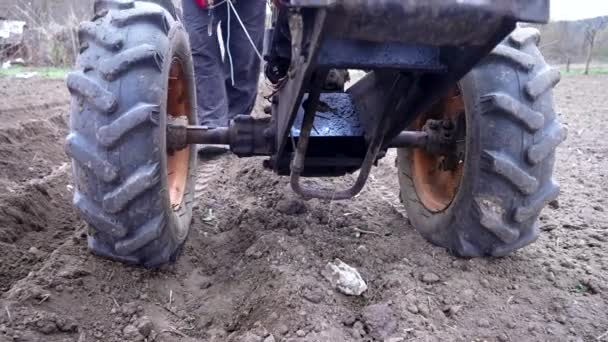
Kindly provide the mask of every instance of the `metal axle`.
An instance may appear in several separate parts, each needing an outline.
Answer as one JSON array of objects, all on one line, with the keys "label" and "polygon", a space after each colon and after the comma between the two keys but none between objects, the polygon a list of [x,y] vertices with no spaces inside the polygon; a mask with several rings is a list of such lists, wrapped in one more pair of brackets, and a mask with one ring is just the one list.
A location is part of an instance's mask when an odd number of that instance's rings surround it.
[{"label": "metal axle", "polygon": [[[176,151],[182,149],[191,144],[201,144],[228,145],[234,153],[240,151],[243,153],[236,153],[240,156],[259,155],[272,155],[272,149],[269,145],[272,141],[273,136],[269,126],[263,126],[255,119],[240,119],[242,122],[233,121],[230,127],[212,128],[204,126],[198,126],[175,124],[171,124],[167,125],[167,146],[169,150]],[[403,131],[389,142],[386,147],[391,148],[423,148],[427,146],[428,140],[428,133],[421,131]],[[243,122],[247,122],[251,129],[243,129]],[[268,124],[268,120],[264,120],[263,124]],[[252,154],[246,153],[250,150]]]}]

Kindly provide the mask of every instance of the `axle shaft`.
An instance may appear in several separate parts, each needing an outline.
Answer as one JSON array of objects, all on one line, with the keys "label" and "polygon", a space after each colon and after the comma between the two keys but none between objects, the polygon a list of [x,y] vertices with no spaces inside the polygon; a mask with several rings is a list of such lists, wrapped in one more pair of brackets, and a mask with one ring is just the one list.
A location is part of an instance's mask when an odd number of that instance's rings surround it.
[{"label": "axle shaft", "polygon": [[[167,126],[167,145],[169,150],[180,150],[191,144],[235,145],[235,134],[231,133],[231,128],[224,127],[216,128],[211,128],[204,126],[178,125],[171,124]],[[428,134],[423,131],[404,131],[391,140],[387,147],[392,148],[423,148],[427,146],[428,140]]]}]

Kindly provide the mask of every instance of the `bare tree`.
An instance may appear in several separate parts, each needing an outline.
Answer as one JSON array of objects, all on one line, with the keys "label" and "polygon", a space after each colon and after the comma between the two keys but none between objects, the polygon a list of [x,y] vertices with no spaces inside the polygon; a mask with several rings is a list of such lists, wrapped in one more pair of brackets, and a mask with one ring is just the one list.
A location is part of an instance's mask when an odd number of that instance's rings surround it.
[{"label": "bare tree", "polygon": [[[576,58],[577,50],[572,38],[573,34],[572,34],[569,22],[565,21],[560,21],[556,25],[557,40],[553,42],[554,46],[551,50],[553,50],[555,55],[558,55],[562,63],[566,63],[566,71],[570,73],[570,68],[572,61]],[[548,44],[544,44],[547,46],[552,43]]]},{"label": "bare tree", "polygon": [[595,44],[597,35],[607,27],[608,23],[608,17],[599,17],[592,19],[588,20],[585,30],[585,41],[588,47],[587,54],[585,71],[585,75],[589,75],[589,69],[592,59],[593,55],[593,51]]}]

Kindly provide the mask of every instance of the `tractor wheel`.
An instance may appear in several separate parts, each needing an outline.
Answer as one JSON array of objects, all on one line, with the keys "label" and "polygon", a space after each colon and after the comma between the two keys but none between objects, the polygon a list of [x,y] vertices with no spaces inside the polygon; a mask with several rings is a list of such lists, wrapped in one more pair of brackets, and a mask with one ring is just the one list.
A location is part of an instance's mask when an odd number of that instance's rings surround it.
[{"label": "tractor wheel", "polygon": [[566,131],[556,120],[552,91],[560,79],[560,73],[547,65],[538,48],[540,33],[534,28],[522,28],[516,30],[462,80],[450,95],[416,121],[414,129],[420,129],[430,119],[461,122],[462,131],[460,139],[463,153],[456,162],[446,163],[444,156],[430,154],[421,149],[399,149],[397,158],[401,196],[412,224],[422,235],[433,243],[448,249],[457,255],[469,257],[490,256],[504,256],[535,241],[539,233],[537,219],[544,206],[559,195],[559,187],[552,178],[556,148],[566,137]]},{"label": "tractor wheel", "polygon": [[83,22],[79,28],[80,53],[75,71],[68,74],[67,85],[72,96],[70,115],[70,131],[65,149],[72,159],[75,187],[74,204],[89,227],[88,246],[95,254],[120,261],[154,267],[175,260],[187,237],[192,214],[196,160],[196,150],[190,147],[177,151],[167,151],[166,126],[168,120],[179,120],[197,125],[192,60],[187,34],[181,24],[163,6],[145,1],[109,0],[96,0],[95,5],[96,14],[92,22]]}]

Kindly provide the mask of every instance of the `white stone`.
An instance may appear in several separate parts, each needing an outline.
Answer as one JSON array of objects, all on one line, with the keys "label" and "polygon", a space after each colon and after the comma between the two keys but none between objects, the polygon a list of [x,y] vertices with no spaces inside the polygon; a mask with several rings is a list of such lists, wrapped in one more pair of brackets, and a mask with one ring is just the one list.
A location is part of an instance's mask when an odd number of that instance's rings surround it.
[{"label": "white stone", "polygon": [[324,277],[339,291],[347,295],[359,296],[368,289],[367,285],[357,270],[338,259],[334,259],[336,260],[327,264],[323,273]]}]

